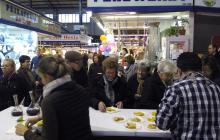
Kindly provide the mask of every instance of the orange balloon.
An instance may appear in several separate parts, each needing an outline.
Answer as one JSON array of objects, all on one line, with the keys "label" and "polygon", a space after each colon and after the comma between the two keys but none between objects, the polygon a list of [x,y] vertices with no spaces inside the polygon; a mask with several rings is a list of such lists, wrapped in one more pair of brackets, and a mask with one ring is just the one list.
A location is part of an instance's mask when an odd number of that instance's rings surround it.
[{"label": "orange balloon", "polygon": [[100,38],[101,41],[106,41],[107,39],[108,38],[104,35],[101,35]]}]

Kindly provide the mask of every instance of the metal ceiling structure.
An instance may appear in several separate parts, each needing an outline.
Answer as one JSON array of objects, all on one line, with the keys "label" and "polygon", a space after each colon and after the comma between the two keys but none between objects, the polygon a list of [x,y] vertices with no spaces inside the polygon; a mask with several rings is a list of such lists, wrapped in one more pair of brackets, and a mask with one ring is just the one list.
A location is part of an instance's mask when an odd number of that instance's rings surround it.
[{"label": "metal ceiling structure", "polygon": [[36,10],[46,9],[50,9],[55,11],[65,9],[70,9],[77,8],[77,9],[79,8],[81,3],[83,8],[87,6],[87,0],[13,0],[13,1],[25,6],[28,7],[32,8]]}]

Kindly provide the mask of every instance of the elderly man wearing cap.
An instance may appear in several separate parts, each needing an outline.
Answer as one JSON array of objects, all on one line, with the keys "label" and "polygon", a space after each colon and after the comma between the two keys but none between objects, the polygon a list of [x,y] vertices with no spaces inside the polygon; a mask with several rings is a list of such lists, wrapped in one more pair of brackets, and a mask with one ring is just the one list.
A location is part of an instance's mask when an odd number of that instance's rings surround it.
[{"label": "elderly man wearing cap", "polygon": [[72,72],[71,77],[72,75],[72,80],[76,81],[76,83],[86,88],[87,86],[88,88],[88,79],[86,71],[83,68],[83,57],[79,52],[73,51],[68,51],[67,53],[66,51],[65,57],[65,61],[66,59],[67,63],[71,68]]}]

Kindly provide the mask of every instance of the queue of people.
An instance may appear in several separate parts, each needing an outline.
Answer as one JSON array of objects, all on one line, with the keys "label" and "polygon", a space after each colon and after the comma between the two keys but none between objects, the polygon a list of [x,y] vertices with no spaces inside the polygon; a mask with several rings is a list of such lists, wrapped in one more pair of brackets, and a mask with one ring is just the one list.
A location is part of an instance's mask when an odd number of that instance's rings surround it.
[{"label": "queue of people", "polygon": [[[42,111],[42,115],[27,121],[27,126],[19,124],[16,128],[17,134],[24,135],[25,140],[51,140],[84,139],[92,139],[92,135],[89,120],[89,114],[88,110],[89,106],[102,112],[106,112],[106,108],[113,106],[120,108],[153,109],[157,109],[156,123],[158,127],[163,130],[170,130],[175,140],[190,139],[196,140],[209,139],[214,139],[220,136],[220,113],[218,109],[220,102],[219,71],[219,66],[216,57],[210,56],[202,60],[195,53],[189,52],[182,53],[178,58],[176,63],[170,60],[161,61],[154,70],[148,62],[144,60],[135,63],[134,58],[130,55],[123,56],[123,65],[120,66],[118,58],[112,56],[105,58],[101,55],[94,53],[93,58],[93,62],[87,71],[83,65],[83,55],[74,51],[67,51],[64,58],[52,56],[43,56],[39,62],[36,72],[40,80],[40,83],[44,85],[42,94],[43,98],[41,105]],[[13,90],[7,93],[7,100],[4,96],[4,102],[1,106],[3,109],[13,104],[12,97],[13,94],[20,94],[19,100],[26,96],[29,90],[34,90],[36,83],[31,75],[31,71],[28,67],[31,59],[27,56],[21,56],[20,61],[21,67],[16,74],[15,69],[15,65],[13,60],[5,59],[3,63],[3,77],[1,81],[0,90]],[[44,120],[44,125],[42,135],[36,134],[29,126],[40,119]],[[126,66],[122,75],[118,74],[119,68]],[[7,85],[13,83],[11,81],[12,77],[16,77],[13,85]],[[21,87],[20,83],[28,85]],[[82,121],[86,123],[78,125]],[[66,127],[66,123],[71,124]]]}]

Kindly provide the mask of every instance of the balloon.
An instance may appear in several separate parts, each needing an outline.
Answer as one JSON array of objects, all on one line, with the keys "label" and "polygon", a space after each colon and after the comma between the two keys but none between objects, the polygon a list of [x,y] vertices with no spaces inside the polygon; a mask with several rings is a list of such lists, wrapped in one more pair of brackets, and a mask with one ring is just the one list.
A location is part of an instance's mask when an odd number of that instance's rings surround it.
[{"label": "balloon", "polygon": [[104,54],[105,56],[109,56],[109,52],[105,51]]},{"label": "balloon", "polygon": [[106,41],[102,41],[102,45],[105,46],[109,45],[108,44],[108,42]]},{"label": "balloon", "polygon": [[103,52],[105,49],[106,48],[102,45],[100,45],[99,50]]},{"label": "balloon", "polygon": [[107,46],[105,50],[105,51],[110,52],[111,51],[111,47]]},{"label": "balloon", "polygon": [[104,35],[101,35],[100,38],[101,41],[106,41],[107,39],[108,38]]}]

